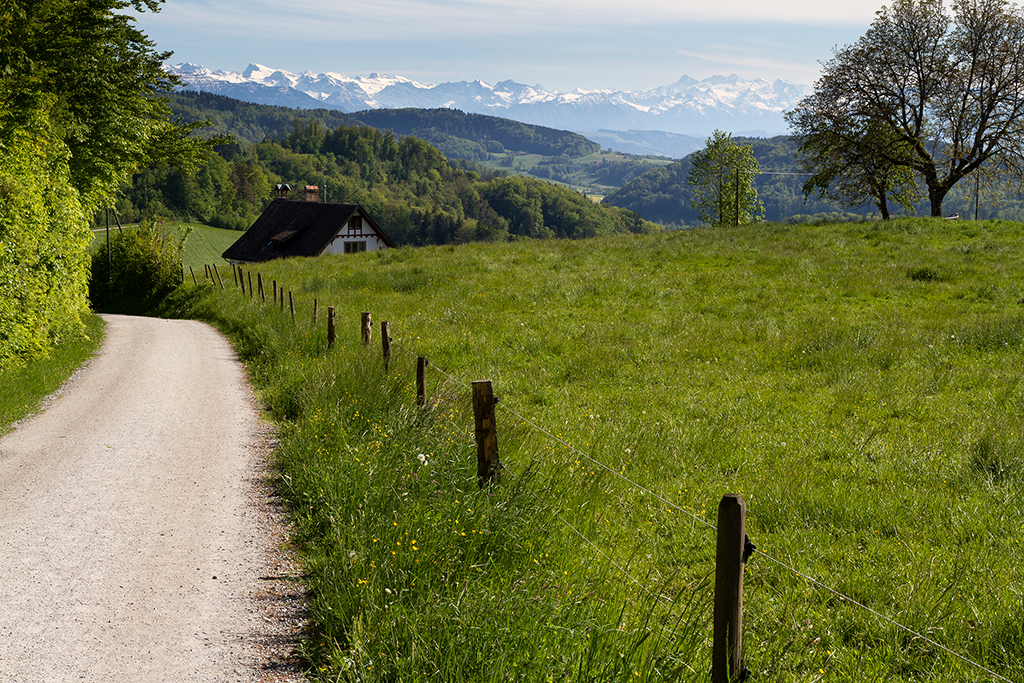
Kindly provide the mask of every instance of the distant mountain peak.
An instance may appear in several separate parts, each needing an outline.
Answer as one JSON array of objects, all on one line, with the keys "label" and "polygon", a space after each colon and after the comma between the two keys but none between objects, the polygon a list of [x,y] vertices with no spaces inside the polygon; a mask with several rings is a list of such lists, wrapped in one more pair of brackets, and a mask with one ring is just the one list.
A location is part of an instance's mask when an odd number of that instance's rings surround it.
[{"label": "distant mountain peak", "polygon": [[367,76],[350,77],[340,73],[307,71],[297,74],[251,62],[242,73],[211,70],[196,64],[186,63],[163,67],[183,80],[188,87],[260,103],[305,107],[325,107],[348,112],[384,108],[451,108],[577,132],[598,129],[663,131],[704,137],[713,130],[763,130],[772,135],[787,131],[783,113],[812,91],[809,87],[777,79],[773,83],[763,79],[744,80],[735,74],[711,76],[700,81],[685,75],[672,84],[645,90],[577,90],[563,92],[502,80],[492,85],[480,79],[429,85],[400,76],[372,72]]}]

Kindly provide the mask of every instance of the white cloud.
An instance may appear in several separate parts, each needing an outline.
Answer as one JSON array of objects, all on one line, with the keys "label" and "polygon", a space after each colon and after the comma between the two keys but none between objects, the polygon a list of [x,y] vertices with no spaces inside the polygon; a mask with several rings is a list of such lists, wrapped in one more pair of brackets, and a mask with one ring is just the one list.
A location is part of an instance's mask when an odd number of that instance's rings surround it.
[{"label": "white cloud", "polygon": [[628,26],[636,28],[648,25],[653,29],[675,24],[734,21],[811,24],[869,24],[880,4],[877,0],[850,0],[846,2],[805,0],[772,3],[755,0],[727,0],[705,1],[649,0],[627,3],[616,0],[391,0],[337,0],[284,6],[264,0],[249,1],[241,9],[237,3],[215,0],[211,2],[176,2],[165,5],[159,16],[146,18],[145,23],[173,24],[181,28],[256,31],[270,39],[285,37],[304,38],[315,40],[341,40],[353,35],[371,39],[415,39],[485,33],[497,35],[551,33],[579,33],[598,27]]}]

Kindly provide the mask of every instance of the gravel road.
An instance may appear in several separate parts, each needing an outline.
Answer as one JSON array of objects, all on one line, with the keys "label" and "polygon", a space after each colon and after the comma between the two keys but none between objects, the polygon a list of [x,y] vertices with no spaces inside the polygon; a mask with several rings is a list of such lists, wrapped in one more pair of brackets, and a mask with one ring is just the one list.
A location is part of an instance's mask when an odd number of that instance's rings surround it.
[{"label": "gravel road", "polygon": [[301,680],[287,654],[301,620],[297,586],[287,575],[293,571],[281,552],[282,527],[265,482],[266,426],[261,423],[242,367],[227,340],[204,323],[105,315],[108,333],[100,352],[40,413],[0,440],[0,680],[19,683],[60,681],[175,682]]}]

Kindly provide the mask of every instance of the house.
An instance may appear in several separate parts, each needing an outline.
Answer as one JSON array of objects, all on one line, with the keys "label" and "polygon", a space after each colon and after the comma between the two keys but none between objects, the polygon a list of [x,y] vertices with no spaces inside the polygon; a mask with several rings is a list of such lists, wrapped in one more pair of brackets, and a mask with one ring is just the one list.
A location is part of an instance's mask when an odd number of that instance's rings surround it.
[{"label": "house", "polygon": [[279,197],[270,204],[248,230],[222,254],[232,264],[260,262],[291,256],[316,256],[333,253],[354,253],[396,247],[391,240],[359,205],[293,200]]}]

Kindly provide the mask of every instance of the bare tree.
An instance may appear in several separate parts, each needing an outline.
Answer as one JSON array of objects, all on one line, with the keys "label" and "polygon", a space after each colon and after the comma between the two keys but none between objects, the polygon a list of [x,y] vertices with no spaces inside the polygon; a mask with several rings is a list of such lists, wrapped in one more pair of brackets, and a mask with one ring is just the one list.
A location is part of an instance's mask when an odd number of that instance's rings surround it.
[{"label": "bare tree", "polygon": [[[952,15],[945,13],[941,0],[894,0],[891,6],[881,8],[867,33],[854,44],[841,49],[826,63],[813,95],[800,103],[789,119],[798,137],[830,125],[815,113],[827,100],[836,120],[866,135],[875,130],[891,137],[886,145],[867,144],[865,149],[886,167],[916,171],[926,186],[933,216],[941,216],[943,199],[956,183],[990,160],[1020,175],[1024,165],[1024,18],[1019,8],[1004,0],[953,0]],[[819,161],[823,167],[829,160],[821,156]]]}]

